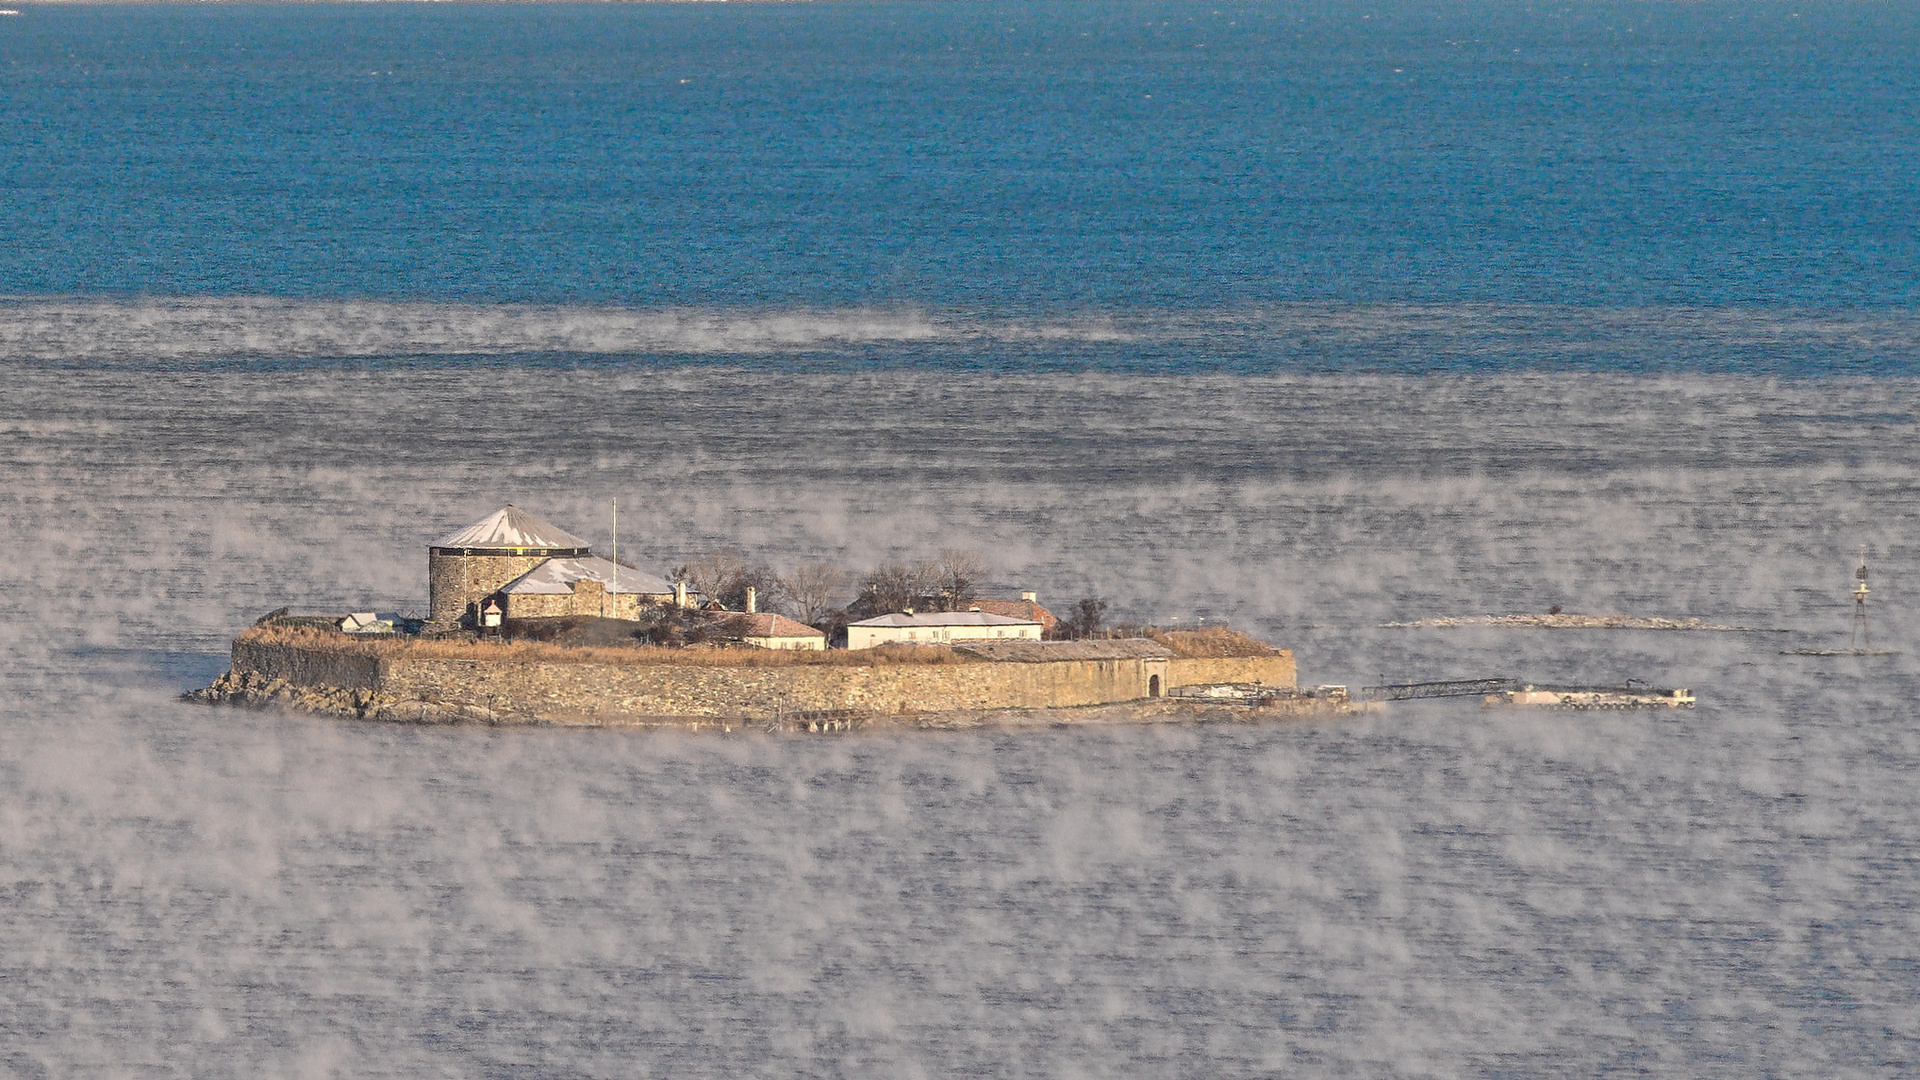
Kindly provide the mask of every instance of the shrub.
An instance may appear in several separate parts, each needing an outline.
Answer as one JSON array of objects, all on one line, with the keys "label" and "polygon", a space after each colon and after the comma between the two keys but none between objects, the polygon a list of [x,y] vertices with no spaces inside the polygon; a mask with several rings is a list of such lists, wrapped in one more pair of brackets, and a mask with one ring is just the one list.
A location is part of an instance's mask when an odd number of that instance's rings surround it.
[{"label": "shrub", "polygon": [[244,643],[273,644],[395,658],[448,659],[587,664],[746,667],[923,665],[974,662],[944,647],[891,644],[868,650],[773,650],[741,645],[697,645],[679,648],[648,644],[572,646],[540,641],[481,638],[470,635],[437,638],[390,635],[355,636],[333,630],[274,622],[251,627],[235,640]]}]

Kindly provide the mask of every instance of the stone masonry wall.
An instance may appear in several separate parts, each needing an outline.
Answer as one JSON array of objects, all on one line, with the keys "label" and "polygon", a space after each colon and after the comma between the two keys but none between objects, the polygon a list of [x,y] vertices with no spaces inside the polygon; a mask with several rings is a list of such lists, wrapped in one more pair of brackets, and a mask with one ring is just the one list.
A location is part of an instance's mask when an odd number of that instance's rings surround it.
[{"label": "stone masonry wall", "polygon": [[347,652],[302,649],[279,645],[255,644],[237,641],[232,645],[231,666],[235,673],[252,673],[270,681],[277,680],[300,686],[335,688],[345,690],[374,690],[381,681],[380,661],[376,657]]},{"label": "stone masonry wall", "polygon": [[429,553],[430,622],[446,624],[458,623],[465,615],[469,604],[479,601],[547,560],[547,556],[460,556]]},{"label": "stone masonry wall", "polygon": [[1040,663],[980,662],[925,665],[726,667],[489,661],[366,656],[345,652],[235,643],[233,671],[307,687],[371,691],[390,701],[478,707],[504,717],[571,719],[624,716],[669,716],[770,720],[799,713],[847,710],[883,714],[1010,708],[1076,707],[1146,699],[1151,676],[1161,675],[1163,688],[1207,683],[1260,682],[1270,686],[1293,686],[1293,660],[1288,652],[1275,657],[1190,660],[1153,658],[1061,661]]},{"label": "stone masonry wall", "polygon": [[1148,697],[1148,676],[1164,672],[1166,661],[1157,659],[920,665],[750,667],[648,666],[398,659],[384,665],[379,692],[397,698],[476,704],[497,713],[557,717],[589,717],[599,715],[723,717],[766,721],[801,712],[853,710],[883,714],[1014,707],[1066,707],[1127,701]]},{"label": "stone masonry wall", "polygon": [[[532,618],[583,615],[602,616],[609,615],[608,592],[601,583],[594,581],[577,582],[575,591],[564,594],[544,594],[524,593],[507,597],[506,616],[513,618]],[[611,598],[615,604],[611,617],[629,620],[639,620],[646,609],[662,602],[662,597],[648,594],[621,593]]]},{"label": "stone masonry wall", "polygon": [[1265,657],[1172,659],[1168,661],[1168,687],[1236,683],[1259,683],[1269,687],[1296,688],[1296,670],[1294,658],[1290,650],[1280,650],[1277,656]]}]

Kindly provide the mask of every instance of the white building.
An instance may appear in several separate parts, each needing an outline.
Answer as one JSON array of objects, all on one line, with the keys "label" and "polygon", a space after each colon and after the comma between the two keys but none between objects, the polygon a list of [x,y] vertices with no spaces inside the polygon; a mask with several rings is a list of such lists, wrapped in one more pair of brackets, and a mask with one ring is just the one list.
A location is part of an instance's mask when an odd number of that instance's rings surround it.
[{"label": "white building", "polygon": [[852,623],[847,626],[848,650],[865,649],[888,643],[943,644],[963,640],[1040,640],[1043,628],[1040,622],[988,613],[975,610],[963,612],[894,613]]}]

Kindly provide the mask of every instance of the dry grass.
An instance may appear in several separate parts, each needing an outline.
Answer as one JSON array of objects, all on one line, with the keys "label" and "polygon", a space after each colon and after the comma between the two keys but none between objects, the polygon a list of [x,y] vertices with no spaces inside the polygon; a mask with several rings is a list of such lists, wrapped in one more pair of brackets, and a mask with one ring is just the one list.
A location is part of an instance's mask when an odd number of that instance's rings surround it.
[{"label": "dry grass", "polygon": [[[522,640],[504,641],[467,638],[426,639],[383,635],[349,635],[329,629],[283,623],[269,623],[251,627],[239,636],[240,641],[389,657],[619,665],[665,665],[731,667],[930,665],[978,662],[944,647],[891,644],[865,650],[832,649],[823,651],[773,650],[745,646],[676,648],[650,645],[572,646]],[[1165,631],[1150,627],[1144,634],[1182,658],[1262,657],[1275,655],[1280,651],[1237,630],[1223,627],[1200,630]]]},{"label": "dry grass", "polygon": [[888,645],[866,650],[774,650],[749,647],[679,648],[644,645],[609,647],[572,647],[540,642],[479,640],[468,638],[424,639],[377,635],[359,636],[302,626],[264,624],[248,629],[237,638],[242,642],[269,644],[388,657],[616,665],[622,666],[667,665],[719,667],[930,665],[973,662],[943,647]]},{"label": "dry grass", "polygon": [[1153,640],[1172,651],[1177,658],[1263,657],[1276,655],[1279,650],[1240,631],[1224,627],[1197,630],[1169,631],[1150,629],[1146,634]]}]

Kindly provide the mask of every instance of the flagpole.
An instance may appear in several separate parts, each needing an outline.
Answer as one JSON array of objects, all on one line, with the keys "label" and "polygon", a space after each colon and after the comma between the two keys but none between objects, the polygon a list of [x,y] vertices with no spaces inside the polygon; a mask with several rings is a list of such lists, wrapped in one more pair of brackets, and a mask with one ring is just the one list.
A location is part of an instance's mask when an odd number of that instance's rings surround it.
[{"label": "flagpole", "polygon": [[617,581],[619,565],[617,560],[618,546],[617,519],[617,500],[610,502],[612,521],[612,539],[611,552],[614,568],[609,590],[612,600],[612,617],[618,619],[617,588]]}]

